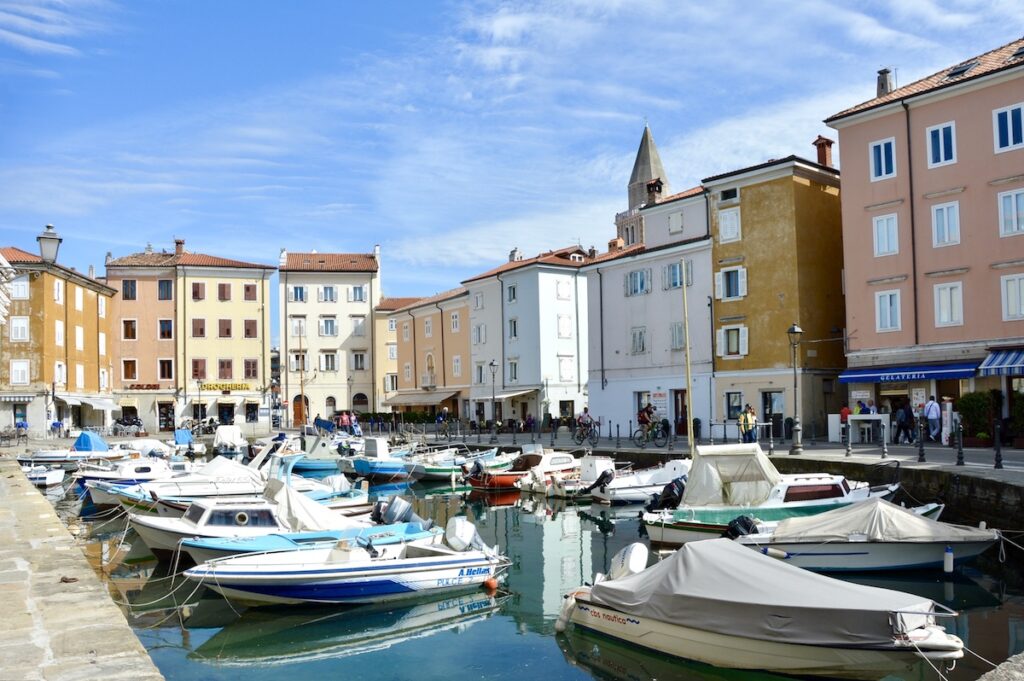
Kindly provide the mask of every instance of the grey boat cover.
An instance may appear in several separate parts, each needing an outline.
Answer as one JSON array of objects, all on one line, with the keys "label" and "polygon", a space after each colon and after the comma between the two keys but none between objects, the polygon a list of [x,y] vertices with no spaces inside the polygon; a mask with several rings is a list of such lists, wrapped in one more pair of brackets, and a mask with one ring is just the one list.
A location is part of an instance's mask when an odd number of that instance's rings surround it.
[{"label": "grey boat cover", "polygon": [[726,505],[757,505],[766,502],[773,487],[781,481],[781,476],[757,443],[727,445],[697,446],[683,498],[683,504],[689,506]]},{"label": "grey boat cover", "polygon": [[305,532],[339,530],[365,526],[367,524],[346,517],[341,514],[331,510],[277,479],[271,479],[267,481],[264,497],[278,506],[278,516],[291,532]]},{"label": "grey boat cover", "polygon": [[783,563],[724,538],[687,543],[667,559],[636,574],[616,580],[600,582],[592,587],[590,600],[626,613],[695,629],[744,638],[817,646],[892,648],[894,628],[906,631],[931,623],[932,601],[915,595],[836,580]]},{"label": "grey boat cover", "polygon": [[865,535],[868,542],[955,542],[996,540],[999,534],[994,530],[987,530],[939,522],[916,514],[899,506],[876,497],[868,500],[812,516],[790,518],[780,521],[771,535],[770,542],[812,542],[847,541],[850,534]]}]

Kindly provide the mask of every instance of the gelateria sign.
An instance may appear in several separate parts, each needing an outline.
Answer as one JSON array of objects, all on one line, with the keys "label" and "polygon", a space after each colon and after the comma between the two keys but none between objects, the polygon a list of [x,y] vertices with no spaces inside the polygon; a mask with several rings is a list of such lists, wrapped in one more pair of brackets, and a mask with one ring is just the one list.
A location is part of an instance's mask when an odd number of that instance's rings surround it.
[{"label": "gelateria sign", "polygon": [[250,390],[250,385],[246,383],[207,382],[200,385],[200,390],[211,391],[221,391],[244,390]]}]

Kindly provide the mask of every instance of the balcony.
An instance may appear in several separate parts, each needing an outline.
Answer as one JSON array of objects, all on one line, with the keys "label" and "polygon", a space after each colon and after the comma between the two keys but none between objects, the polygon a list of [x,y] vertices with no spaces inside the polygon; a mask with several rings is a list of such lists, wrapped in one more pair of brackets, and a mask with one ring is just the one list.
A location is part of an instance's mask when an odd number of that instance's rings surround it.
[{"label": "balcony", "polygon": [[434,389],[436,386],[436,375],[433,373],[428,372],[428,373],[421,374],[420,381],[420,387],[424,389]]}]

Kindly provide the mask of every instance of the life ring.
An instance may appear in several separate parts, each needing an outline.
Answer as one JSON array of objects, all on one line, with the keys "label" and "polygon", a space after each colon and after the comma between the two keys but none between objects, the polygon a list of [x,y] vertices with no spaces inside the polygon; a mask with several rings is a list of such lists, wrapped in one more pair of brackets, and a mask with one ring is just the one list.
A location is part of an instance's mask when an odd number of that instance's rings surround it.
[{"label": "life ring", "polygon": [[235,520],[236,524],[242,526],[247,525],[249,521],[249,517],[247,513],[243,511],[239,511],[235,516]]}]

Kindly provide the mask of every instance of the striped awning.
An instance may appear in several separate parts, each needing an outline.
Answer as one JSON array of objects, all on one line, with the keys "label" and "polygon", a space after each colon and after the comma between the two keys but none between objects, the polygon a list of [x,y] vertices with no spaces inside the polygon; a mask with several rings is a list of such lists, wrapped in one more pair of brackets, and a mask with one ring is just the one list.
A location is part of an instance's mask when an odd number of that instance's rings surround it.
[{"label": "striped awning", "polygon": [[839,383],[873,383],[902,382],[922,380],[959,379],[974,377],[977,366],[976,361],[936,365],[923,365],[853,369],[843,372],[839,377]]},{"label": "striped awning", "polygon": [[36,395],[28,394],[0,394],[0,402],[27,403],[32,402]]},{"label": "striped awning", "polygon": [[138,408],[139,404],[138,398],[134,397],[123,397],[118,400],[118,406],[125,407]]},{"label": "striped awning", "polygon": [[1011,375],[1024,375],[1024,349],[1010,349],[990,352],[978,369],[979,375],[984,376]]}]

